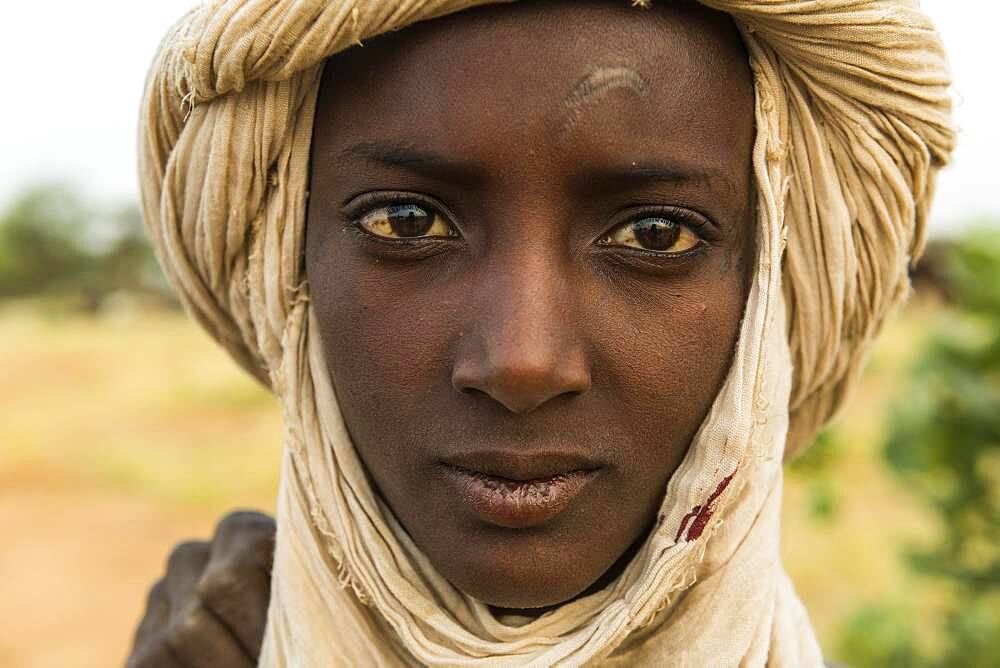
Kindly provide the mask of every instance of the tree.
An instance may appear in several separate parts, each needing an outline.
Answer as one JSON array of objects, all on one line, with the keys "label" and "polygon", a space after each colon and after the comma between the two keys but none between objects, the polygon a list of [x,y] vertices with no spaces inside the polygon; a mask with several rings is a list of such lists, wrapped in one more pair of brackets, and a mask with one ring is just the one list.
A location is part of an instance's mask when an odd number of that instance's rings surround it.
[{"label": "tree", "polygon": [[134,204],[119,206],[96,206],[86,201],[75,189],[59,184],[40,184],[23,191],[0,217],[0,297],[47,296],[73,297],[94,308],[114,292],[129,292],[164,298],[170,294],[144,231],[138,209]]}]

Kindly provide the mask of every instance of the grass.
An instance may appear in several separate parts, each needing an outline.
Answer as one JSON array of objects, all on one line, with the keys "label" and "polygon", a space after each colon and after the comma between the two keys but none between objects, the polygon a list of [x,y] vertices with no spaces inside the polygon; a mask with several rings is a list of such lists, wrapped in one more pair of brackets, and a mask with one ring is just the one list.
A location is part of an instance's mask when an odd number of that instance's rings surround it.
[{"label": "grass", "polygon": [[0,388],[0,402],[5,408],[0,421],[0,440],[4,445],[0,477],[27,467],[55,470],[80,483],[155,497],[166,503],[208,505],[219,511],[241,497],[267,504],[275,489],[281,434],[277,403],[266,391],[243,377],[206,337],[177,313],[161,313],[139,316],[115,315],[98,318],[47,313],[22,304],[6,307],[0,314],[0,338],[6,342],[0,357],[5,381]]},{"label": "grass", "polygon": [[[93,317],[72,314],[32,302],[0,305],[0,481],[0,531],[15,536],[15,549],[0,554],[0,577],[17,582],[0,617],[0,665],[121,665],[143,602],[143,593],[157,575],[170,545],[189,535],[208,535],[215,517],[236,506],[273,510],[282,430],[277,402],[244,374],[182,314],[117,311]],[[842,621],[864,603],[902,594],[915,610],[931,614],[941,593],[900,568],[899,547],[910,540],[933,540],[935,533],[928,516],[885,469],[878,455],[890,402],[936,310],[920,304],[890,323],[864,378],[824,448],[822,466],[791,470],[786,481],[783,551],[785,561],[826,647],[833,647]]]}]

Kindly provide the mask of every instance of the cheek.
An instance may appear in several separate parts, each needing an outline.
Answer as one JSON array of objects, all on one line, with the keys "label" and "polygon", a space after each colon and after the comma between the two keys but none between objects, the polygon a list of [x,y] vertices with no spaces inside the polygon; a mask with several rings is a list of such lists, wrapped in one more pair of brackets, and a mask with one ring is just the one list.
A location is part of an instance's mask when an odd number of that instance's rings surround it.
[{"label": "cheek", "polygon": [[741,313],[729,303],[721,303],[714,298],[718,295],[696,293],[677,299],[665,318],[669,321],[664,328],[667,334],[664,340],[658,341],[653,337],[645,337],[640,354],[644,358],[653,360],[642,377],[655,386],[666,388],[674,396],[688,399],[713,397],[729,365],[739,318]]},{"label": "cheek", "polygon": [[727,271],[707,280],[682,281],[659,289],[644,287],[641,300],[610,300],[596,317],[601,318],[600,338],[595,344],[596,368],[603,370],[601,381],[637,432],[636,442],[668,448],[676,455],[682,455],[710,408],[728,372],[738,336],[745,294],[741,272]]},{"label": "cheek", "polygon": [[399,266],[385,267],[368,258],[331,247],[331,253],[308,267],[313,304],[320,322],[324,349],[342,411],[360,450],[370,443],[401,444],[413,438],[414,432],[434,427],[435,399],[451,392],[450,372],[454,347],[461,334],[453,299],[444,287],[425,288],[426,277],[418,271]]}]

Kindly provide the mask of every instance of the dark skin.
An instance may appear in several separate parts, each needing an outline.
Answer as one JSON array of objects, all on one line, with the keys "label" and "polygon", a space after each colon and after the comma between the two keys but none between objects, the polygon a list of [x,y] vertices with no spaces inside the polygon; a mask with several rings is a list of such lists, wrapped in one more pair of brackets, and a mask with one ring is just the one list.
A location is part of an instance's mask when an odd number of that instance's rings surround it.
[{"label": "dark skin", "polygon": [[150,590],[144,617],[137,631],[128,662],[129,668],[248,668],[256,665],[262,643],[270,592],[270,576],[274,547],[275,526],[273,519],[261,513],[250,511],[232,512],[221,520],[211,541],[187,541],[175,547],[168,560],[166,574]]},{"label": "dark skin", "polygon": [[[572,599],[614,578],[654,524],[667,482],[681,461],[725,378],[739,331],[753,246],[752,172],[753,86],[741,40],[727,17],[689,3],[665,3],[640,11],[625,3],[549,1],[470,10],[378,38],[330,59],[324,72],[314,128],[305,264],[309,288],[341,411],[375,488],[438,571],[459,589],[496,609],[539,612]],[[460,501],[448,483],[448,461],[483,455],[530,469],[541,457],[586,460],[591,481],[561,513],[535,526],[512,528],[485,521]]]}]

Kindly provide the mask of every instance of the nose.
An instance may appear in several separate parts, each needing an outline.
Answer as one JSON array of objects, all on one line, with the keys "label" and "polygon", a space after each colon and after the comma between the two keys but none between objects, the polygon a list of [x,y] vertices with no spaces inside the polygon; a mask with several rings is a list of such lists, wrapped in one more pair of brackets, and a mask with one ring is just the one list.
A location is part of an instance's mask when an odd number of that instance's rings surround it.
[{"label": "nose", "polygon": [[528,413],[557,397],[582,395],[591,388],[591,375],[586,350],[576,325],[566,277],[553,276],[552,268],[543,266],[531,271],[524,263],[516,263],[512,271],[486,278],[478,299],[473,300],[478,305],[462,339],[453,367],[452,384],[459,391],[473,394],[478,392],[490,397],[514,414]]}]

